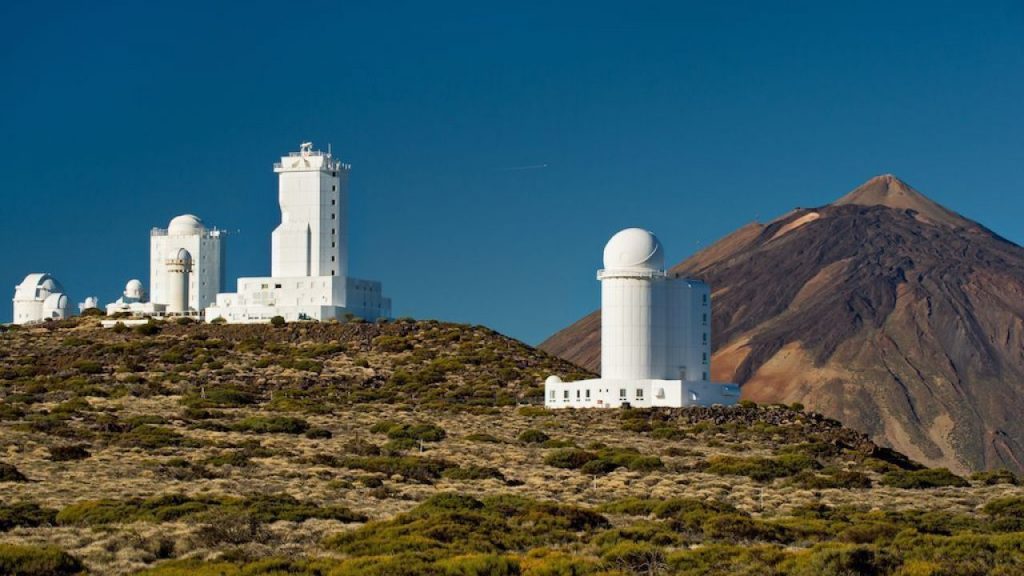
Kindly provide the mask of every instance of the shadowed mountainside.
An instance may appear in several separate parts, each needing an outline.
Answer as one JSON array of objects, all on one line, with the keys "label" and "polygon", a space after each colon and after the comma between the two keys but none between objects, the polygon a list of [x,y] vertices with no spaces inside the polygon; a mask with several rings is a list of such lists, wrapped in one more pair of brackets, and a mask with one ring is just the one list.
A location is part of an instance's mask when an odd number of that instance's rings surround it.
[{"label": "shadowed mountainside", "polygon": [[[768,224],[749,224],[671,269],[673,275],[698,277],[712,285],[714,304],[712,377],[743,384],[743,397],[760,402],[801,402],[921,461],[962,471],[1004,466],[1024,470],[1024,427],[1017,416],[1024,406],[1024,250],[979,225],[940,206],[890,174],[874,178],[831,205],[813,209],[797,209]],[[599,369],[600,319],[597,311],[545,341],[540,348],[592,370]]]}]

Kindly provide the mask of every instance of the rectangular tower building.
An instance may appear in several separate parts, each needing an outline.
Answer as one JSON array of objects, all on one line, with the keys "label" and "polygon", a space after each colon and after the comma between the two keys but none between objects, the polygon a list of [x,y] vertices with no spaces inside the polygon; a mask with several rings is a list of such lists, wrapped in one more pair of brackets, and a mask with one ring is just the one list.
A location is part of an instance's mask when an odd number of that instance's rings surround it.
[{"label": "rectangular tower building", "polygon": [[281,158],[281,162],[273,166],[279,178],[279,202],[282,214],[282,221],[272,234],[272,277],[347,276],[347,189],[349,166],[332,157],[311,151],[311,143],[302,143],[299,152]]}]

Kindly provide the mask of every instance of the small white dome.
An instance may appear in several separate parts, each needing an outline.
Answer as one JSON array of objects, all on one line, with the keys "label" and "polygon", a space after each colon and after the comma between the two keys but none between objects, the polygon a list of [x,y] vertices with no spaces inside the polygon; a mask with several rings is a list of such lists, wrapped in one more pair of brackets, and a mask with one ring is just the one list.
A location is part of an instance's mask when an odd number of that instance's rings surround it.
[{"label": "small white dome", "polygon": [[664,253],[661,243],[653,233],[640,228],[627,228],[617,233],[609,240],[604,249],[603,258],[605,270],[634,269],[664,270]]},{"label": "small white dome", "polygon": [[559,376],[555,375],[550,375],[545,381],[545,385],[554,385],[561,384],[563,381]]},{"label": "small white dome", "polygon": [[168,226],[168,235],[192,235],[201,233],[205,228],[200,218],[194,215],[188,214],[175,217],[171,220]]},{"label": "small white dome", "polygon": [[189,251],[183,248],[182,248],[177,252],[176,259],[181,261],[190,262],[192,259],[191,255]]},{"label": "small white dome", "polygon": [[124,296],[131,298],[143,298],[144,288],[143,283],[137,279],[131,279],[126,285],[124,291]]}]

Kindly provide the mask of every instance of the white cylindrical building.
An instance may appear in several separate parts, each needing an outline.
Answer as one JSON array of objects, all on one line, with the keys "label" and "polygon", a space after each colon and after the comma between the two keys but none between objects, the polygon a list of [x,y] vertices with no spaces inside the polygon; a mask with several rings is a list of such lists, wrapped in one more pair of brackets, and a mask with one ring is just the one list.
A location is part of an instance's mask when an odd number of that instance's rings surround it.
[{"label": "white cylindrical building", "polygon": [[601,366],[602,380],[639,380],[665,378],[666,341],[665,334],[665,292],[662,285],[665,278],[663,248],[653,233],[639,228],[629,228],[616,233],[604,248],[604,268],[596,274],[602,285],[601,332]]},{"label": "white cylindrical building", "polygon": [[167,314],[186,314],[189,310],[189,277],[192,266],[192,256],[186,249],[180,249],[175,257],[166,260],[167,296]]}]

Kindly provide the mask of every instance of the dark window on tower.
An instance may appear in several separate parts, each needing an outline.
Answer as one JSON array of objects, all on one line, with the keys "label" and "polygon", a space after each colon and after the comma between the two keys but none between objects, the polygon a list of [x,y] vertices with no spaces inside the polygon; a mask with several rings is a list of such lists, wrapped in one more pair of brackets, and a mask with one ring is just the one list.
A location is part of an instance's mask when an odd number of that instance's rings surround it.
[{"label": "dark window on tower", "polygon": [[[336,191],[336,185],[332,185],[332,191]],[[332,202],[333,204],[333,201]]]},{"label": "dark window on tower", "polygon": [[331,219],[333,220],[335,219],[335,215],[333,212],[331,215]]},{"label": "dark window on tower", "polygon": [[336,200],[332,199],[331,202],[331,204],[332,206],[336,204]]}]

